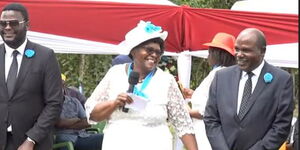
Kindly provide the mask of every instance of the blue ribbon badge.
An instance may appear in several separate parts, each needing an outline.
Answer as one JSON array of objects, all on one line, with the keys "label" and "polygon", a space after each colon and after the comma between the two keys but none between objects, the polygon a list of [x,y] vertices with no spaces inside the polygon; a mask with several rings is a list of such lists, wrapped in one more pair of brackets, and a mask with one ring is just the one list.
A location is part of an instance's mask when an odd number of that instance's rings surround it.
[{"label": "blue ribbon badge", "polygon": [[271,83],[273,79],[273,75],[270,73],[268,72],[264,74],[264,79],[265,83]]},{"label": "blue ribbon badge", "polygon": [[35,55],[35,51],[31,49],[26,49],[25,51],[25,55],[27,58],[31,58]]}]

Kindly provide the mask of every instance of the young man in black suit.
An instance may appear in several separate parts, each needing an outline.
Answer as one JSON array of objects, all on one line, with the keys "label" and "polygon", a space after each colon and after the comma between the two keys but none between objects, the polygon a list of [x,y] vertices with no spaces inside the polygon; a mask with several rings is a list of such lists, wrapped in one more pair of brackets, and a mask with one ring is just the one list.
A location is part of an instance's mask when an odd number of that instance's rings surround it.
[{"label": "young man in black suit", "polygon": [[27,9],[22,5],[18,3],[11,3],[3,7],[0,18],[0,33],[4,43],[0,45],[0,136],[0,150],[51,150],[53,141],[53,133],[54,125],[60,114],[63,101],[63,96],[61,88],[62,84],[60,74],[59,65],[57,61],[53,50],[30,41],[27,39],[26,34],[29,27],[29,19]]}]

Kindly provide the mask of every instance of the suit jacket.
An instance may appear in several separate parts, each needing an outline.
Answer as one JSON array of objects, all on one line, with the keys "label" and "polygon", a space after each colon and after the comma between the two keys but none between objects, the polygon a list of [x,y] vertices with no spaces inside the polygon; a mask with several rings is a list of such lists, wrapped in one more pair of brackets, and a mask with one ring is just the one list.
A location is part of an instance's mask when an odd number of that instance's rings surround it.
[{"label": "suit jacket", "polygon": [[31,49],[35,51],[35,55],[29,58],[24,54],[19,71],[18,76],[13,95],[9,98],[6,85],[5,74],[5,49],[4,44],[0,44],[0,136],[0,150],[3,150],[5,147],[8,123],[9,121],[12,126],[12,138],[14,142],[15,150],[19,146],[29,137],[36,142],[35,150],[49,150],[52,148],[53,138],[52,132],[53,132],[54,125],[58,118],[61,111],[63,101],[62,84],[58,62],[57,61],[53,50],[35,43],[28,41],[25,49]]},{"label": "suit jacket", "polygon": [[[289,73],[282,70],[267,63],[265,63],[259,76],[257,84],[252,94],[246,109],[246,113],[242,119],[240,120],[237,115],[237,102],[240,77],[242,72],[237,65],[223,69],[217,72],[210,88],[209,99],[206,106],[204,119],[207,135],[212,146],[213,150],[278,150],[281,145],[286,139],[290,130],[294,105],[293,104],[293,90],[292,79]],[[268,72],[273,75],[273,80],[269,83],[264,82],[264,75]]]}]

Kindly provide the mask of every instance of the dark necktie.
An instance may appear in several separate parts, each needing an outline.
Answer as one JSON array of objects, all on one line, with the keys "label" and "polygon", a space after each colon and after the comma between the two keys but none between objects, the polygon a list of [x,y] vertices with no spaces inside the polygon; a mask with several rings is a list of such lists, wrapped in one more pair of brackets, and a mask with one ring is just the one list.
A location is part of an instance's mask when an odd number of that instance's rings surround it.
[{"label": "dark necktie", "polygon": [[239,119],[242,119],[245,114],[245,111],[247,107],[248,103],[248,99],[250,98],[252,90],[252,83],[251,79],[254,74],[251,72],[249,72],[247,73],[248,77],[247,81],[246,81],[244,89],[241,103],[238,115]]},{"label": "dark necktie", "polygon": [[16,50],[14,50],[13,53],[13,60],[11,65],[10,68],[7,79],[7,86],[9,98],[11,97],[14,90],[15,85],[17,78],[18,67],[17,56],[19,52]]}]

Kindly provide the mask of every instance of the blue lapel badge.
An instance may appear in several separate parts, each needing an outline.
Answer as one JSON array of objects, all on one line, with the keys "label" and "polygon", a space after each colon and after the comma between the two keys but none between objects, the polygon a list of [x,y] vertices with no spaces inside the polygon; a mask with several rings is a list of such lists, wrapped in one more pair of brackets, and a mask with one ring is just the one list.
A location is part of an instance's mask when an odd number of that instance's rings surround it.
[{"label": "blue lapel badge", "polygon": [[273,79],[273,75],[270,73],[268,72],[264,74],[264,79],[265,83],[271,83]]},{"label": "blue lapel badge", "polygon": [[35,55],[35,51],[31,49],[26,49],[25,51],[25,55],[27,58],[31,58]]}]

